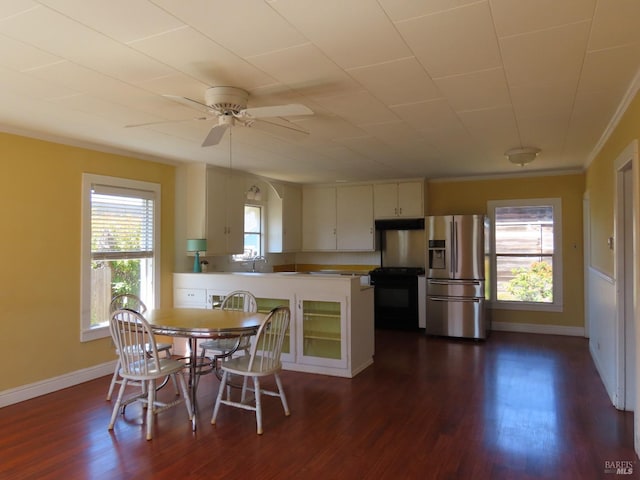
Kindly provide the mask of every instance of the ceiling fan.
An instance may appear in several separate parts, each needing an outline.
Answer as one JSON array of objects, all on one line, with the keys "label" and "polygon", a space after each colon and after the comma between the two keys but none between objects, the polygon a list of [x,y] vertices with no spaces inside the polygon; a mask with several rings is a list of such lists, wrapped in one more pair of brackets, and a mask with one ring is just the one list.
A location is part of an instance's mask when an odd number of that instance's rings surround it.
[{"label": "ceiling fan", "polygon": [[[314,111],[301,104],[292,104],[247,108],[249,93],[241,88],[226,86],[217,86],[206,89],[204,97],[205,103],[185,97],[169,95],[162,96],[205,113],[206,117],[199,117],[195,120],[206,120],[212,117],[217,118],[217,123],[210,130],[202,144],[203,147],[218,144],[228,128],[239,125],[256,128],[277,135],[295,134],[308,135],[307,131],[283,118],[279,118],[277,122],[265,120],[266,118],[283,117],[303,115],[313,115]],[[136,127],[164,123],[174,123],[171,121],[130,125],[125,127]]]}]

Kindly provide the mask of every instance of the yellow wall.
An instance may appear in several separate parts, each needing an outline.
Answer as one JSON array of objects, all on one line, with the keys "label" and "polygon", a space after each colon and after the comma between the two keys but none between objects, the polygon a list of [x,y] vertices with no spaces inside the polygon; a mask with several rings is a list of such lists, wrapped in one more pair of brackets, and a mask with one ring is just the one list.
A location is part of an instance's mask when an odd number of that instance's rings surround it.
[{"label": "yellow wall", "polygon": [[80,282],[81,184],[83,172],[142,180],[162,184],[161,217],[161,303],[166,307],[171,305],[174,243],[174,167],[162,164],[0,133],[0,217],[2,224],[2,236],[0,252],[0,336],[2,340],[3,356],[9,367],[0,378],[0,391],[32,383],[104,363],[116,358],[109,338],[85,343],[80,343]]},{"label": "yellow wall", "polygon": [[560,197],[562,201],[563,245],[563,312],[555,312],[551,313],[535,311],[493,310],[491,319],[495,322],[584,327],[583,290],[583,253],[582,204],[585,177],[581,174],[466,181],[429,182],[428,197],[429,215],[487,213],[487,201],[494,200],[540,198]]},{"label": "yellow wall", "polygon": [[620,121],[603,147],[587,169],[586,178],[586,190],[589,196],[590,214],[591,266],[612,278],[614,275],[614,251],[608,248],[607,238],[614,235],[615,169],[615,161],[621,152],[635,139],[640,138],[640,93],[636,93],[635,97],[626,110]]}]

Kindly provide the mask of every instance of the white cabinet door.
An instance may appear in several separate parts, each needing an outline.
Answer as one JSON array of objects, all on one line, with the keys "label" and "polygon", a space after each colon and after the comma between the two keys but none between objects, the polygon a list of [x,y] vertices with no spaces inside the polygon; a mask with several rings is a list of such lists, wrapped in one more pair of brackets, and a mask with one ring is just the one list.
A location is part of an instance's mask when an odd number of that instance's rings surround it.
[{"label": "white cabinet door", "polygon": [[297,362],[302,364],[341,368],[347,368],[347,303],[346,298],[325,298],[317,294],[297,296],[296,300],[297,304],[295,309],[297,336]]},{"label": "white cabinet door", "polygon": [[406,182],[383,183],[374,185],[374,217],[377,219],[405,217],[403,218],[418,218],[424,216],[423,181],[408,181]]},{"label": "white cabinet door", "polygon": [[301,227],[302,211],[302,189],[296,186],[279,184],[269,189],[267,215],[268,219],[267,224],[267,236],[268,244],[267,251],[271,253],[283,253],[300,251],[302,243],[302,231]]},{"label": "white cabinet door", "polygon": [[337,251],[374,251],[373,189],[372,185],[357,185],[354,186],[337,187]]},{"label": "white cabinet door", "polygon": [[303,189],[302,227],[302,246],[305,251],[336,251],[336,191],[335,187],[310,187]]},{"label": "white cabinet door", "polygon": [[244,248],[244,199],[243,180],[238,174],[215,170],[207,170],[206,210],[207,214],[207,253],[215,255],[222,254],[242,253]]},{"label": "white cabinet door", "polygon": [[398,215],[401,217],[415,218],[424,216],[423,183],[421,182],[402,182],[398,184]]},{"label": "white cabinet door", "polygon": [[397,216],[397,204],[398,200],[397,191],[398,191],[396,183],[388,183],[384,184],[374,184],[374,215],[376,219],[381,218],[393,218]]}]

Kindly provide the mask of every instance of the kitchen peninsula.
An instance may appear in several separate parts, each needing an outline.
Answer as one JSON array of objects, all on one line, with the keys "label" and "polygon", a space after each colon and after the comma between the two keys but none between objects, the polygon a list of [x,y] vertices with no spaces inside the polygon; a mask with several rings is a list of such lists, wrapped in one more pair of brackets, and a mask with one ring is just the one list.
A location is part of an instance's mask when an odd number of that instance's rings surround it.
[{"label": "kitchen peninsula", "polygon": [[231,272],[227,273],[174,273],[174,308],[214,308],[228,292],[235,290],[248,290],[257,297],[259,311],[266,312],[279,305],[289,306],[291,312],[291,320],[282,355],[283,369],[351,378],[373,363],[374,337],[373,287],[361,285],[359,276],[292,272],[266,273]]}]

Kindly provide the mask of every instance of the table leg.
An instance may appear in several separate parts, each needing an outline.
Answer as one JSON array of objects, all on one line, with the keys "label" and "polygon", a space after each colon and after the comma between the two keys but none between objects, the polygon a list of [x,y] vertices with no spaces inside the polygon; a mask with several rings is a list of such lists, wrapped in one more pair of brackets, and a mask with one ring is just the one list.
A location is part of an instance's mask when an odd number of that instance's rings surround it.
[{"label": "table leg", "polygon": [[197,408],[196,404],[197,380],[197,363],[198,359],[197,348],[197,338],[189,338],[190,357],[189,366],[189,386],[193,413],[192,420],[192,430],[196,432],[196,426]]}]

